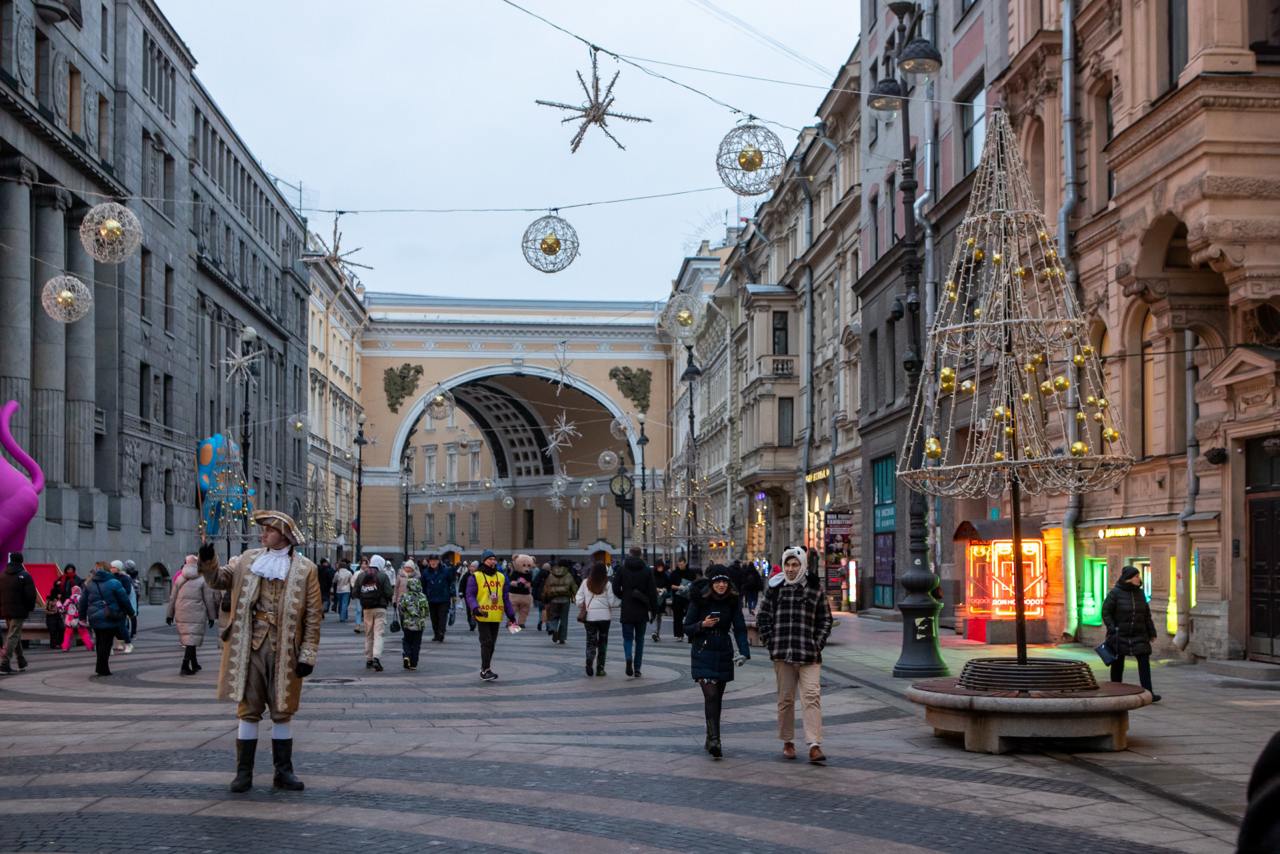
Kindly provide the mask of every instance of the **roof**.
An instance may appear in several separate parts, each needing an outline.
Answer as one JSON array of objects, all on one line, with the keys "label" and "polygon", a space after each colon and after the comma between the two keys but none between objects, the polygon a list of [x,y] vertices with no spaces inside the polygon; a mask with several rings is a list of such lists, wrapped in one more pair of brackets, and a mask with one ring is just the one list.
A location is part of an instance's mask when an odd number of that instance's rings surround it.
[{"label": "roof", "polygon": [[371,308],[375,306],[422,307],[469,307],[490,309],[503,308],[558,310],[586,310],[659,311],[663,305],[663,301],[579,300],[486,298],[459,297],[413,294],[380,291],[367,291],[365,297],[367,305]]}]

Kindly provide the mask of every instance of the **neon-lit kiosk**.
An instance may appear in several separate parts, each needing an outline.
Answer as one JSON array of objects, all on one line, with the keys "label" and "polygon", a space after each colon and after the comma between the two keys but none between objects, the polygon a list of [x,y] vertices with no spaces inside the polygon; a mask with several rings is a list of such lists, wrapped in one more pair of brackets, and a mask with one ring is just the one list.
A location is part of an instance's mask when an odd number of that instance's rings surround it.
[{"label": "neon-lit kiosk", "polygon": [[[1015,599],[1012,524],[1007,520],[965,521],[957,529],[954,540],[962,545],[964,553],[964,599],[960,612],[964,617],[964,635],[966,639],[995,644],[1013,643],[1015,639]],[[1045,609],[1047,589],[1044,540],[1023,537],[1024,600],[1028,643],[1047,643],[1048,637]],[[1025,529],[1036,530],[1036,526],[1024,525]]]}]

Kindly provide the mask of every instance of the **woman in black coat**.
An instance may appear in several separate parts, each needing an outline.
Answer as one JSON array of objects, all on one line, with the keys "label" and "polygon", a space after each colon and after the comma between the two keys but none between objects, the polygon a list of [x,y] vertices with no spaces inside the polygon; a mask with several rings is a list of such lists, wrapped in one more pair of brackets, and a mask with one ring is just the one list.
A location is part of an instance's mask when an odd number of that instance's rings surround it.
[{"label": "woman in black coat", "polygon": [[621,602],[620,618],[624,648],[626,676],[640,677],[643,655],[646,626],[658,606],[658,592],[653,572],[645,565],[640,549],[635,548],[612,578],[614,590]]},{"label": "woman in black coat", "polygon": [[692,585],[683,627],[691,642],[691,676],[702,687],[707,734],[704,748],[715,758],[721,758],[720,724],[722,701],[727,683],[734,679],[734,668],[750,658],[749,642],[740,602],[723,567],[713,565],[708,572],[709,579],[700,579]]},{"label": "woman in black coat", "polygon": [[1153,702],[1159,701],[1161,696],[1153,692],[1150,667],[1151,643],[1157,635],[1147,599],[1142,590],[1141,572],[1133,566],[1125,566],[1115,587],[1108,593],[1102,608],[1103,621],[1107,629],[1107,643],[1117,657],[1111,666],[1111,682],[1122,682],[1126,655],[1132,655],[1137,659],[1140,685],[1152,693]]}]

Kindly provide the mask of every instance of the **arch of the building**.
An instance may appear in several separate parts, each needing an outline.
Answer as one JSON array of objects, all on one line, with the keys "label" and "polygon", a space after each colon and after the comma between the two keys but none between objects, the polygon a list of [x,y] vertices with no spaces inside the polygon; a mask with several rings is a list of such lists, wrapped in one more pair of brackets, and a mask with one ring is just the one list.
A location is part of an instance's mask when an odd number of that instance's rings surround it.
[{"label": "arch of the building", "polygon": [[[629,462],[633,467],[640,454],[637,434],[628,415],[608,394],[579,377],[562,375],[558,370],[527,364],[517,368],[509,363],[478,367],[455,375],[434,385],[408,408],[405,416],[401,421],[394,440],[392,460],[400,460],[405,451],[413,425],[421,418],[430,399],[443,390],[452,392],[458,387],[489,378],[507,376],[530,376],[564,384],[579,391],[596,401],[614,417],[627,425],[627,440],[631,458]],[[493,444],[493,436],[486,433],[486,440],[496,457],[498,450]]]}]

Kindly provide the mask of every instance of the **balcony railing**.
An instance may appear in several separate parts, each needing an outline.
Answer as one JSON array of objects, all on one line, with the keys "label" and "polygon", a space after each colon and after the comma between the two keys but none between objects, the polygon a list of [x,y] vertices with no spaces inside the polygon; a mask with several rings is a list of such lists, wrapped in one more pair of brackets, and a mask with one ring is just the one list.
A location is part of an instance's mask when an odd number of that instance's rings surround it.
[{"label": "balcony railing", "polygon": [[795,377],[796,356],[767,354],[758,357],[756,373],[758,377],[791,378]]}]

